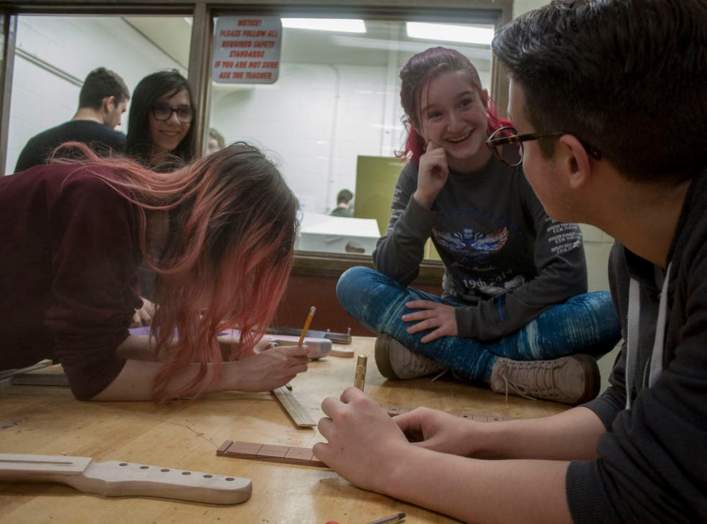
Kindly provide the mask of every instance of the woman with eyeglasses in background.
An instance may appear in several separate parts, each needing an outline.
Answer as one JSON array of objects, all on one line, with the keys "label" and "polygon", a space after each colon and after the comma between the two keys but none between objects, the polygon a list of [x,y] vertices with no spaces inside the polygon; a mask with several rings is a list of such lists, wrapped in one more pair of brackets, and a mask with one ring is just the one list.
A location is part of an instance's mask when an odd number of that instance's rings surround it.
[{"label": "woman with eyeglasses in background", "polygon": [[[549,218],[518,166],[522,139],[510,138],[509,122],[500,120],[472,62],[456,50],[436,47],[414,55],[401,70],[401,104],[408,120],[408,136],[405,148],[407,162],[396,185],[388,230],[378,243],[373,256],[376,269],[353,267],[342,275],[336,288],[340,303],[353,316],[379,334],[375,350],[376,362],[383,375],[392,379],[409,379],[450,370],[459,378],[487,384],[495,391],[576,404],[593,398],[599,390],[599,373],[595,359],[612,349],[620,337],[617,317],[608,292],[587,293],[587,276],[581,233],[576,224],[560,224]],[[408,287],[417,277],[428,238],[432,240],[445,266],[442,298]]]},{"label": "woman with eyeglasses in background", "polygon": [[153,73],[143,78],[135,88],[129,114],[126,154],[134,158],[144,165],[158,171],[165,172],[172,171],[191,161],[195,155],[195,135],[192,123],[195,117],[193,98],[187,80],[175,69]]},{"label": "woman with eyeglasses in background", "polygon": [[[139,82],[134,91],[129,113],[126,154],[153,171],[167,173],[177,170],[190,162],[195,157],[195,135],[192,123],[194,119],[194,105],[190,87],[186,79],[177,70],[165,70],[148,75]],[[136,327],[150,324],[155,314],[156,276],[153,270],[144,264],[138,270],[142,306],[134,312],[132,327]],[[152,256],[159,257],[161,253],[153,252]]]}]

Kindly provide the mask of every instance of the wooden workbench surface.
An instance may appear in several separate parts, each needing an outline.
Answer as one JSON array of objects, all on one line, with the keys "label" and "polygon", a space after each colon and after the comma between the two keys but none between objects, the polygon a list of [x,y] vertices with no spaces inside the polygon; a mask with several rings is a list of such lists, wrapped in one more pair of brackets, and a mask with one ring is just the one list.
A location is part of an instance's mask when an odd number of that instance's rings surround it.
[{"label": "wooden workbench surface", "polygon": [[[74,400],[68,388],[24,386],[10,386],[0,392],[0,452],[90,456],[98,461],[119,460],[247,477],[253,481],[253,497],[244,504],[226,507],[143,498],[105,498],[80,494],[71,488],[54,484],[0,484],[0,522],[33,523],[158,522],[324,523],[329,520],[357,524],[400,511],[408,512],[407,523],[452,522],[448,518],[392,499],[355,488],[331,470],[259,462],[215,456],[217,447],[226,439],[296,446],[310,446],[322,439],[315,429],[296,429],[270,394],[220,393],[198,401],[180,401],[162,407],[152,403],[82,402]],[[410,407],[420,405],[442,409],[475,411],[486,414],[516,417],[530,417],[554,414],[564,409],[561,405],[509,397],[509,401],[489,391],[442,380],[435,382],[425,379],[402,382],[386,382],[376,368],[373,356],[373,338],[355,337],[353,346],[357,353],[369,355],[366,392],[385,405]],[[295,379],[293,393],[318,421],[321,415],[320,402],[325,396],[337,396],[353,382],[355,359],[328,357],[310,365],[309,371]]]}]

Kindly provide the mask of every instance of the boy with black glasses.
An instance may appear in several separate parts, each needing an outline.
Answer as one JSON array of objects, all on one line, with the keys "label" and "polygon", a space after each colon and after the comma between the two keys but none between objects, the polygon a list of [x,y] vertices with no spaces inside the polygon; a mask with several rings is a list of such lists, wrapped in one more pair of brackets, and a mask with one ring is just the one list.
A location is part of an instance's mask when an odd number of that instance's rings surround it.
[{"label": "boy with black glasses", "polygon": [[611,387],[597,400],[549,418],[492,423],[474,423],[432,410],[421,409],[391,420],[358,390],[347,389],[340,400],[325,399],[320,430],[329,443],[315,445],[315,454],[355,484],[463,519],[484,522],[704,522],[707,518],[707,220],[707,4],[701,0],[578,0],[557,2],[521,17],[500,32],[493,43],[495,53],[511,74],[510,115],[517,132],[509,130],[490,139],[490,146],[523,143],[522,162],[526,176],[551,218],[595,224],[618,240],[610,260],[611,291],[621,320],[624,345],[611,377]]}]

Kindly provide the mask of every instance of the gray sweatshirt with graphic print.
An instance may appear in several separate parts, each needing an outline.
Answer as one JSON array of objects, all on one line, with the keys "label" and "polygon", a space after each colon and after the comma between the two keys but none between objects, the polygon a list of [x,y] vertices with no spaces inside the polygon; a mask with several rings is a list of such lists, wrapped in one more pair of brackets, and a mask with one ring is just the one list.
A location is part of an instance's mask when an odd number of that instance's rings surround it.
[{"label": "gray sweatshirt with graphic print", "polygon": [[443,285],[444,294],[464,304],[455,310],[459,336],[483,340],[492,340],[509,334],[524,326],[546,308],[587,290],[586,264],[580,230],[577,225],[558,223],[549,218],[519,168],[509,168],[493,157],[482,171],[465,175],[451,171],[446,184],[429,211],[411,198],[417,187],[417,165],[409,162],[402,171],[394,192],[391,216],[386,235],[379,240],[372,257],[379,271],[406,286],[417,277],[427,239],[431,238],[445,266]]}]

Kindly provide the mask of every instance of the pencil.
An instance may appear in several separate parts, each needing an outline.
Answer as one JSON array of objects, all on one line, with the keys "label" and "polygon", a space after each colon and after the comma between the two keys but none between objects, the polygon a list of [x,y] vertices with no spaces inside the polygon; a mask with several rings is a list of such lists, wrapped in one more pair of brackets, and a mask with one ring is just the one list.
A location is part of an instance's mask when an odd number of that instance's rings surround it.
[{"label": "pencil", "polygon": [[304,340],[309,330],[313,317],[316,312],[316,306],[311,306],[309,310],[308,314],[305,320],[298,342],[298,346],[303,346]]},{"label": "pencil", "polygon": [[373,521],[369,522],[369,524],[392,524],[402,522],[406,517],[406,512],[400,512],[393,515],[388,516],[377,519]]}]

